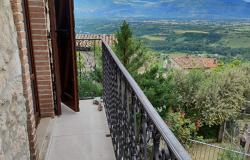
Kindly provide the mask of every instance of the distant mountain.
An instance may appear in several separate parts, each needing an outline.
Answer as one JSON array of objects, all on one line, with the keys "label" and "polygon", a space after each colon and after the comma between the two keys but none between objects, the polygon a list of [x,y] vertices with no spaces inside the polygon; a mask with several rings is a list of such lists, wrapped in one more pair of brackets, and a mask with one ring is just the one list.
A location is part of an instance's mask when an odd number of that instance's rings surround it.
[{"label": "distant mountain", "polygon": [[76,17],[134,17],[157,18],[171,18],[182,19],[186,18],[199,19],[250,19],[250,3],[246,1],[240,0],[86,0],[75,0],[75,13]]}]

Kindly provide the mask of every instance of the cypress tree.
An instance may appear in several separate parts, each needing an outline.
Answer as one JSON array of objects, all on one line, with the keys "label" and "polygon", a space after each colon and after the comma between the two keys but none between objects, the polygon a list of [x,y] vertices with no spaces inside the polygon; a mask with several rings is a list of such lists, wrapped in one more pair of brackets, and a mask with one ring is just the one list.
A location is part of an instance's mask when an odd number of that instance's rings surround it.
[{"label": "cypress tree", "polygon": [[145,49],[140,41],[133,38],[133,35],[129,25],[126,21],[123,21],[122,26],[121,24],[120,30],[116,33],[116,37],[117,41],[115,44],[115,51],[118,57],[127,69],[131,72],[135,72],[141,67],[142,67],[145,61],[145,57],[144,55]]}]

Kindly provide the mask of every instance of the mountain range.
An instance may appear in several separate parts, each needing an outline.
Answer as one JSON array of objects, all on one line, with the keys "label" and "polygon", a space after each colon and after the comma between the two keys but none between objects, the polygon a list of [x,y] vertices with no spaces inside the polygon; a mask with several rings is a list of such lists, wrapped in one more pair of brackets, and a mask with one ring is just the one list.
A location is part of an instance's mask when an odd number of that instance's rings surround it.
[{"label": "mountain range", "polygon": [[177,19],[189,19],[187,18],[196,19],[250,19],[250,0],[75,0],[75,14],[76,18],[87,17],[103,17],[110,18],[133,17],[149,18],[170,19],[168,18]]}]

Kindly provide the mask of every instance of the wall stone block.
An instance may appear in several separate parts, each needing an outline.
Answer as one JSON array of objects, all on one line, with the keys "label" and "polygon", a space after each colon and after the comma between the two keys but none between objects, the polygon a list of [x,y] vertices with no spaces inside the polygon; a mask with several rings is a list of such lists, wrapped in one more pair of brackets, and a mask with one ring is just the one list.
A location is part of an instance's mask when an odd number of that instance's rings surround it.
[{"label": "wall stone block", "polygon": [[0,0],[0,24],[5,24],[0,26],[0,31],[2,32],[0,35],[0,160],[29,160],[30,158],[29,145],[27,129],[27,116],[25,102],[23,94],[22,76],[21,63],[20,64],[19,50],[17,42],[17,34],[16,29],[14,24],[13,15],[10,2],[9,0]]}]

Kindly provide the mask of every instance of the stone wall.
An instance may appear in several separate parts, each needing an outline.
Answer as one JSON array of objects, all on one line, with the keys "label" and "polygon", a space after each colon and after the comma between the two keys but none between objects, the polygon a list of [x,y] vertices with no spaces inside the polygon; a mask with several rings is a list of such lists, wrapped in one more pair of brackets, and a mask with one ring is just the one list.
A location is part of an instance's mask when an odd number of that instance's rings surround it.
[{"label": "stone wall", "polygon": [[23,95],[22,78],[22,73],[17,41],[17,34],[14,23],[11,5],[9,0],[1,0],[0,3],[0,43],[0,160],[26,160],[30,159],[29,144],[28,140],[27,127],[27,116],[25,103]]}]

